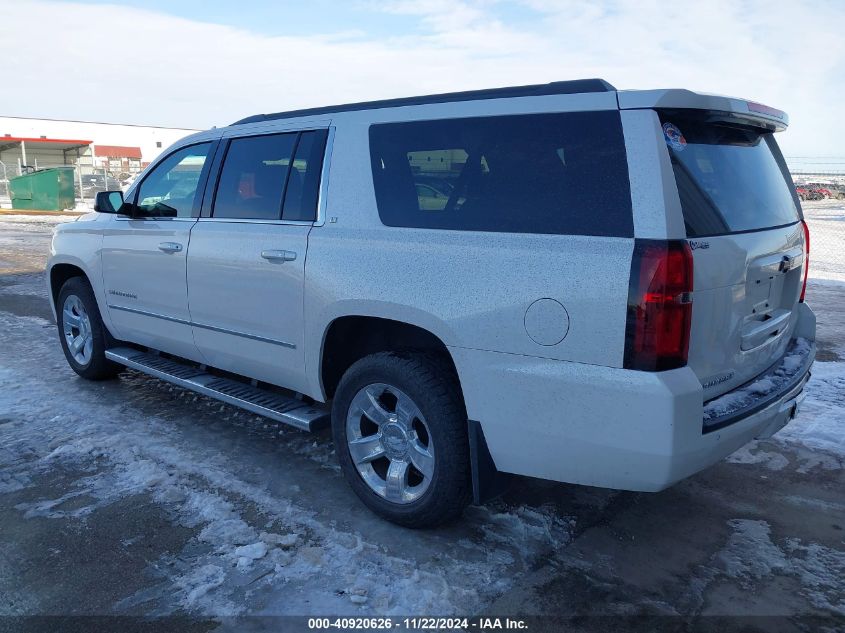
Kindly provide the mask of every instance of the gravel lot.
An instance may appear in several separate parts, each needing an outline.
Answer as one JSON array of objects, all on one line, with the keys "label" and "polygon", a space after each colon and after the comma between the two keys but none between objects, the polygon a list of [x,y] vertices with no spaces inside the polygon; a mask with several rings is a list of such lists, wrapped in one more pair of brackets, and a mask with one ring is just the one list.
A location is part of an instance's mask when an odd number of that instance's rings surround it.
[{"label": "gravel lot", "polygon": [[[551,615],[571,617],[568,630],[620,630],[622,621],[598,616],[626,616],[626,628],[655,631],[655,622],[725,631],[725,621],[714,616],[765,616],[738,621],[749,630],[786,631],[845,626],[845,284],[837,280],[813,281],[807,293],[819,317],[820,354],[803,411],[788,428],[771,440],[753,444],[710,469],[658,494],[628,493],[519,478],[505,496],[486,506],[469,508],[462,522],[430,532],[408,531],[380,521],[361,506],[341,477],[328,433],[308,435],[129,371],[110,383],[90,383],[75,377],[61,354],[42,278],[54,218],[0,216],[0,325],[4,334],[0,369],[0,615],[189,615],[179,630],[270,630],[278,620],[231,620],[227,616],[330,614],[365,615]],[[558,630],[550,621],[534,621],[531,630]],[[666,620],[642,621],[627,616],[675,616]]]}]

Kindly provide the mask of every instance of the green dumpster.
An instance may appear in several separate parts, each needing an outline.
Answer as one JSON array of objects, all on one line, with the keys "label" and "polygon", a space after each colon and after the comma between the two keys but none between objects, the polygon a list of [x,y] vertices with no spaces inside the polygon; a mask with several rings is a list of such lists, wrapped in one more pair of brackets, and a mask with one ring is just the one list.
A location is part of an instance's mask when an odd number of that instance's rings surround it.
[{"label": "green dumpster", "polygon": [[74,186],[74,167],[57,167],[33,172],[10,179],[9,184],[12,209],[31,210],[54,210],[73,209],[75,205]]}]

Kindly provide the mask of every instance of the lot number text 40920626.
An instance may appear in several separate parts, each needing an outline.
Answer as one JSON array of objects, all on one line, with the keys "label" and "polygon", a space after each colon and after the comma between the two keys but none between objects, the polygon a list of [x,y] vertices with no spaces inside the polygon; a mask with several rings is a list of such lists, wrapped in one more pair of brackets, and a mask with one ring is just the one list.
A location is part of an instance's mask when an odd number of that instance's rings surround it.
[{"label": "lot number text 40920626", "polygon": [[404,630],[475,630],[481,632],[500,630],[524,630],[528,628],[524,620],[494,617],[454,618],[421,617],[405,618],[374,617],[345,617],[341,618],[308,618],[308,628],[314,630],[326,629],[351,630],[395,629]]}]

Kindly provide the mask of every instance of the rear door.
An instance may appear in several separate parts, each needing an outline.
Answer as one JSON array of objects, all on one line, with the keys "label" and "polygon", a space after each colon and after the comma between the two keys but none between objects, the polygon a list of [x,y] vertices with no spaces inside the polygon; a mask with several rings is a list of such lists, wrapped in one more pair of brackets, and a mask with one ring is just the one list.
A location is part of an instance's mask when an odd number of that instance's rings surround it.
[{"label": "rear door", "polygon": [[211,366],[304,392],[303,311],[303,284],[308,235],[315,218],[326,129],[233,137],[228,144],[208,217],[201,217],[192,229],[187,265],[188,298],[195,342]]},{"label": "rear door", "polygon": [[712,113],[676,110],[659,112],[674,173],[694,262],[694,295],[689,364],[704,385],[704,400],[723,394],[766,370],[783,355],[794,331],[806,260],[804,231],[799,204],[781,154],[771,133]]}]

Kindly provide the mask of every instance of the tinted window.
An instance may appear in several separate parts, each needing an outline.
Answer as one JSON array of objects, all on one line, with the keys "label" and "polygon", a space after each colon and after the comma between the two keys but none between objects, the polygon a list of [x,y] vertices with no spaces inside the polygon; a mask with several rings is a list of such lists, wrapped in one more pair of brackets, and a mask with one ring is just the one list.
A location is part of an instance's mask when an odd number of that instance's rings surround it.
[{"label": "tinted window", "polygon": [[144,179],[139,189],[137,206],[140,215],[152,217],[191,217],[193,209],[199,204],[198,195],[198,186],[211,144],[203,143],[178,150],[163,160]]},{"label": "tinted window", "polygon": [[799,216],[780,153],[772,134],[716,122],[707,123],[683,113],[662,113],[661,117],[681,202],[688,237],[700,237],[775,227],[796,222]]},{"label": "tinted window", "polygon": [[291,160],[298,133],[247,137],[234,139],[229,144],[218,183],[212,214],[216,218],[279,220],[281,216],[282,198]]},{"label": "tinted window", "polygon": [[323,130],[302,133],[296,149],[294,162],[289,174],[282,218],[285,220],[298,221],[314,221],[316,217],[318,196],[323,157],[327,132]]},{"label": "tinted window", "polygon": [[370,129],[370,146],[377,205],[383,223],[392,226],[488,231],[621,236],[633,236],[632,212],[625,151],[619,114],[614,111],[457,119],[373,125]]}]

